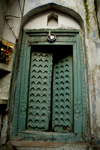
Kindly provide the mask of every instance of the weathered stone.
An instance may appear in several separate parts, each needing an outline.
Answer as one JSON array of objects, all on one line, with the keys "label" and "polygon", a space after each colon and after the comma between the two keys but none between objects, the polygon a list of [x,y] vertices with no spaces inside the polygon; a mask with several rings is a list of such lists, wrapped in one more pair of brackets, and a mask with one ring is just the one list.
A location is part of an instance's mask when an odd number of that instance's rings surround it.
[{"label": "weathered stone", "polygon": [[61,142],[42,142],[34,141],[36,142],[28,141],[11,141],[7,143],[8,146],[11,145],[17,150],[53,150],[51,149],[56,150],[86,150],[91,146],[87,143],[85,143],[75,144],[76,143],[70,144],[69,142],[69,144]]}]

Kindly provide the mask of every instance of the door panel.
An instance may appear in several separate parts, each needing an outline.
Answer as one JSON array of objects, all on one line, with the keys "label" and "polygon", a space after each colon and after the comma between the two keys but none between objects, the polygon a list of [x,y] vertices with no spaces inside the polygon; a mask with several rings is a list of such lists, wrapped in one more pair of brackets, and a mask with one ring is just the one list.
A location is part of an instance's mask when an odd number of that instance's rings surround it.
[{"label": "door panel", "polygon": [[[46,140],[58,142],[78,142],[87,141],[87,106],[86,99],[87,101],[86,88],[85,69],[83,53],[82,46],[82,40],[80,35],[80,31],[76,30],[53,30],[53,32],[56,36],[56,41],[50,44],[47,40],[47,36],[50,30],[46,30],[27,30],[23,31],[23,35],[22,46],[20,50],[18,46],[17,51],[22,52],[18,54],[19,61],[16,79],[16,84],[15,92],[11,94],[11,101],[14,97],[14,107],[12,112],[11,110],[11,115],[13,112],[12,122],[11,139],[15,138],[20,139],[26,140],[30,140],[46,141]],[[49,98],[51,99],[53,92],[55,92],[54,95],[56,95],[56,90],[51,88],[51,77],[52,73],[48,74],[47,70],[45,70],[45,76],[43,72],[45,68],[40,66],[42,71],[34,65],[44,65],[44,61],[42,62],[38,56],[37,49],[46,51],[55,53],[58,58],[58,49],[65,55],[66,51],[69,51],[69,46],[71,46],[73,50],[73,70],[72,74],[73,74],[72,80],[73,87],[70,85],[71,90],[70,91],[71,95],[67,95],[64,99],[65,90],[62,88],[65,86],[58,85],[58,88],[61,87],[58,92],[59,96],[58,103],[58,109],[57,113],[61,115],[58,116],[54,116],[56,115],[55,107],[56,103],[56,96],[50,102]],[[33,61],[34,66],[31,69],[30,62],[31,62],[30,57],[34,49],[37,56],[36,63]],[[44,81],[44,76],[48,85],[49,82],[50,84],[44,89],[46,94],[42,98],[43,89],[42,89]],[[70,109],[66,112],[64,100],[65,102],[67,97],[69,103],[68,105]],[[53,86],[55,82],[55,75],[53,75],[52,80]],[[67,127],[68,119],[65,119],[69,113],[69,123]],[[36,130],[45,131],[49,132],[44,133],[38,132]],[[63,81],[64,75],[58,78]],[[40,76],[39,78],[42,78],[40,84],[39,82],[38,76]],[[11,90],[15,87],[15,84],[12,84]],[[60,100],[62,100],[62,106],[60,109]],[[49,58],[45,61],[52,63]],[[35,130],[36,132],[31,132],[27,130]],[[59,133],[51,132],[48,131],[52,131],[61,132]],[[50,110],[49,105],[51,104],[52,108]],[[62,115],[61,113],[60,113],[63,107]],[[51,56],[48,52],[48,57]],[[38,95],[38,90],[41,95]],[[56,79],[59,84],[60,81]],[[59,61],[64,58],[63,56]],[[61,133],[62,132],[69,132],[67,133]],[[51,110],[51,115],[49,114]],[[57,74],[60,76],[60,73]],[[62,99],[59,97],[62,96]],[[58,122],[55,121],[58,119]],[[32,73],[32,69],[34,70]],[[62,95],[60,92],[62,91]],[[43,114],[43,110],[45,113]],[[16,72],[16,66],[15,69]],[[63,85],[63,82],[61,84]],[[58,70],[59,71],[60,67]]]},{"label": "door panel", "polygon": [[40,52],[32,52],[31,57],[31,61],[30,78],[29,96],[28,113],[28,129],[31,130],[40,130],[45,131],[49,129],[50,112],[51,88],[51,81],[52,63],[52,53]]},{"label": "door panel", "polygon": [[72,56],[70,55],[62,58],[61,58],[54,63],[54,69],[53,86],[53,121],[52,119],[53,130],[57,132],[68,132],[72,131],[73,117],[73,92],[72,83],[73,79],[72,74]]},{"label": "door panel", "polygon": [[73,101],[72,76],[72,54],[65,53],[65,54],[55,57],[55,53],[39,52],[32,52],[31,58],[30,81],[29,95],[28,116],[28,129],[30,130],[34,130],[39,131],[37,130],[45,131],[50,130],[58,132],[70,132],[72,131],[73,117]]}]

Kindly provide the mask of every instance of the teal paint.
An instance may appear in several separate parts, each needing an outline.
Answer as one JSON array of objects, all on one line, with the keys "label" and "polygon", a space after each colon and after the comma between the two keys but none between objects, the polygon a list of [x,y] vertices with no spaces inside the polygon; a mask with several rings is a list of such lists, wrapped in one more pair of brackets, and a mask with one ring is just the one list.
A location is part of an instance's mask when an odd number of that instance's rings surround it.
[{"label": "teal paint", "polygon": [[[22,50],[23,52],[23,60],[22,67],[21,82],[21,86],[20,97],[19,112],[19,125],[18,123],[19,127],[18,126],[19,130],[24,130],[26,129],[26,125],[27,113],[26,115],[27,109],[27,105],[28,89],[29,86],[28,85],[29,76],[30,60],[30,48],[27,43],[28,43],[27,38],[26,41],[22,44],[23,46]],[[24,75],[23,73],[24,71]]]},{"label": "teal paint", "polygon": [[[27,119],[28,125],[28,129],[31,130],[40,130],[45,131],[49,130],[49,124],[50,114],[50,110],[51,92],[51,83],[52,65],[52,53],[42,52],[34,51],[34,47],[35,49],[36,47],[37,46],[33,47],[33,51],[31,55],[30,78],[29,96],[28,107],[28,121]],[[37,47],[38,49],[40,48],[38,47]]]},{"label": "teal paint", "polygon": [[81,63],[80,61],[81,65],[81,69],[82,67],[81,72],[81,80],[82,82],[81,87],[82,91],[81,95],[82,101],[82,116],[83,114],[82,120],[82,124],[83,124],[82,128],[82,132],[84,132],[83,136],[84,137],[82,138],[87,140],[87,132],[88,122],[89,122],[87,118],[88,114],[87,111],[86,107],[87,109],[87,97],[86,82],[86,78],[85,65],[83,52],[82,45],[82,40],[80,36],[79,35],[79,39],[80,43],[79,42],[80,46],[79,44],[80,49]]},{"label": "teal paint", "polygon": [[[20,97],[20,91],[21,77],[22,63],[22,59],[23,53],[22,49],[23,45],[25,39],[23,38],[21,50],[21,54],[20,55],[18,67],[17,80],[15,91],[14,97],[14,101],[13,106],[14,104],[13,109],[12,125],[11,136],[13,136],[17,135],[18,129],[18,121],[19,111]],[[24,34],[25,36],[25,33]]]},{"label": "teal paint", "polygon": [[[72,63],[71,48],[67,46],[62,47],[65,48],[67,48],[64,50],[68,52],[61,54],[58,53],[58,58],[54,64],[54,69],[53,86],[53,118],[52,122],[53,126],[53,130],[57,132],[71,132],[73,129],[73,96],[73,82]],[[70,49],[66,50],[68,48]],[[60,50],[60,47],[59,48]]]},{"label": "teal paint", "polygon": [[81,83],[82,85],[81,80],[81,66],[79,62],[81,61],[80,58],[80,47],[79,42],[80,44],[79,35],[75,35],[77,36],[75,37],[77,41],[76,47],[76,51],[74,55],[75,55],[75,59],[74,60],[76,64],[74,65],[75,69],[75,73],[74,86],[75,93],[74,96],[75,94],[74,101],[74,119],[75,127],[74,125],[75,133],[82,133],[82,104],[81,100],[82,102],[81,93]]},{"label": "teal paint", "polygon": [[[41,46],[43,47],[37,46],[33,46],[33,51],[31,55],[30,85],[29,95],[28,114],[28,129],[31,130],[40,130],[44,131],[51,130],[49,129],[54,130],[58,132],[67,132],[72,131],[72,119],[73,114],[72,109],[73,111],[73,104],[72,106],[73,101],[71,97],[73,97],[72,90],[73,90],[72,85],[72,56],[68,56],[72,52],[67,52],[65,58],[65,54],[61,56],[61,60],[57,62],[56,54],[54,53],[51,54],[46,52],[38,52],[41,48],[45,51],[47,49],[49,49],[49,46]],[[65,46],[65,48],[69,48],[69,51],[71,51],[70,48],[71,47]],[[34,51],[36,48],[39,49],[37,52]],[[49,125],[50,120],[53,122]],[[50,47],[54,49],[55,45],[54,47],[50,46]],[[52,86],[53,84],[53,92],[52,89],[51,84]],[[58,55],[57,55],[58,58],[60,56]],[[62,107],[64,108],[62,111]],[[57,115],[58,113],[58,117],[57,119]],[[63,117],[65,118],[63,121]],[[55,73],[56,75],[56,77],[55,78]],[[61,83],[58,82],[61,81]],[[50,96],[53,95],[53,97]],[[57,75],[56,72],[58,73]],[[53,81],[50,80],[52,79]],[[58,90],[59,87],[59,92]],[[52,91],[53,93],[50,92]],[[66,106],[65,104],[66,101]],[[57,122],[58,119],[58,124]]]},{"label": "teal paint", "polygon": [[[24,132],[27,128],[27,123],[26,125],[27,119],[27,111],[28,107],[27,102],[28,101],[29,77],[30,64],[31,46],[28,46],[28,43],[31,42],[31,45],[72,45],[73,49],[73,75],[74,73],[73,80],[73,96],[74,94],[73,101],[73,111],[73,125],[74,123],[73,130],[73,134],[69,132],[70,133],[66,133],[62,134],[58,133],[55,137],[53,141],[67,141],[67,140],[71,142],[78,141],[86,141],[87,139],[86,122],[87,118],[86,109],[87,111],[86,104],[86,96],[85,69],[84,65],[83,56],[82,45],[78,30],[72,30],[74,31],[68,30],[55,30],[51,31],[54,32],[57,36],[56,42],[52,43],[47,42],[47,37],[49,30],[36,30],[30,31],[32,30],[26,30],[24,34],[23,41],[24,41],[22,45],[20,61],[19,65],[19,69],[17,79],[17,85],[16,87],[14,109],[13,117],[12,132],[11,137],[14,137],[17,133],[20,139],[20,135],[22,139],[31,139],[29,138],[36,140],[43,140],[47,137],[48,140],[50,140],[51,136],[48,131],[48,137],[46,133],[46,135],[40,138],[39,139],[40,135],[35,135],[35,138],[31,138],[34,137],[34,132],[32,133],[30,131]],[[74,136],[69,138],[70,137],[72,134]],[[59,138],[56,137],[59,135]]]}]

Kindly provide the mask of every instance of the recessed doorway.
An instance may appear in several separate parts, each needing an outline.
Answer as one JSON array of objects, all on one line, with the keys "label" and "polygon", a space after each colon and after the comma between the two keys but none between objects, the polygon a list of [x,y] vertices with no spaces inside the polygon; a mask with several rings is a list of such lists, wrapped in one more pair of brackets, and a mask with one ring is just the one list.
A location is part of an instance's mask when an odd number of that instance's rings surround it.
[{"label": "recessed doorway", "polygon": [[54,45],[45,45],[47,46],[39,45],[33,45],[32,48],[31,56],[30,73],[29,94],[28,105],[28,110],[27,127],[29,130],[42,131],[63,132],[72,132],[73,130],[73,53],[72,46],[70,45],[58,45],[60,46]]}]

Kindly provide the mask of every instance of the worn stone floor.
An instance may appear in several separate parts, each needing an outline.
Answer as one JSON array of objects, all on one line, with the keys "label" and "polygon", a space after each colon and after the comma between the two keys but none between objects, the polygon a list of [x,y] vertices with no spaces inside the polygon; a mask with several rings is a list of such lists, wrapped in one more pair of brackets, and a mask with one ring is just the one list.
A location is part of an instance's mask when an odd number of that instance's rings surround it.
[{"label": "worn stone floor", "polygon": [[88,143],[72,143],[74,144],[70,143],[56,142],[46,142],[30,141],[8,141],[6,145],[1,147],[0,150],[100,150],[100,146],[92,145],[91,145]]}]

